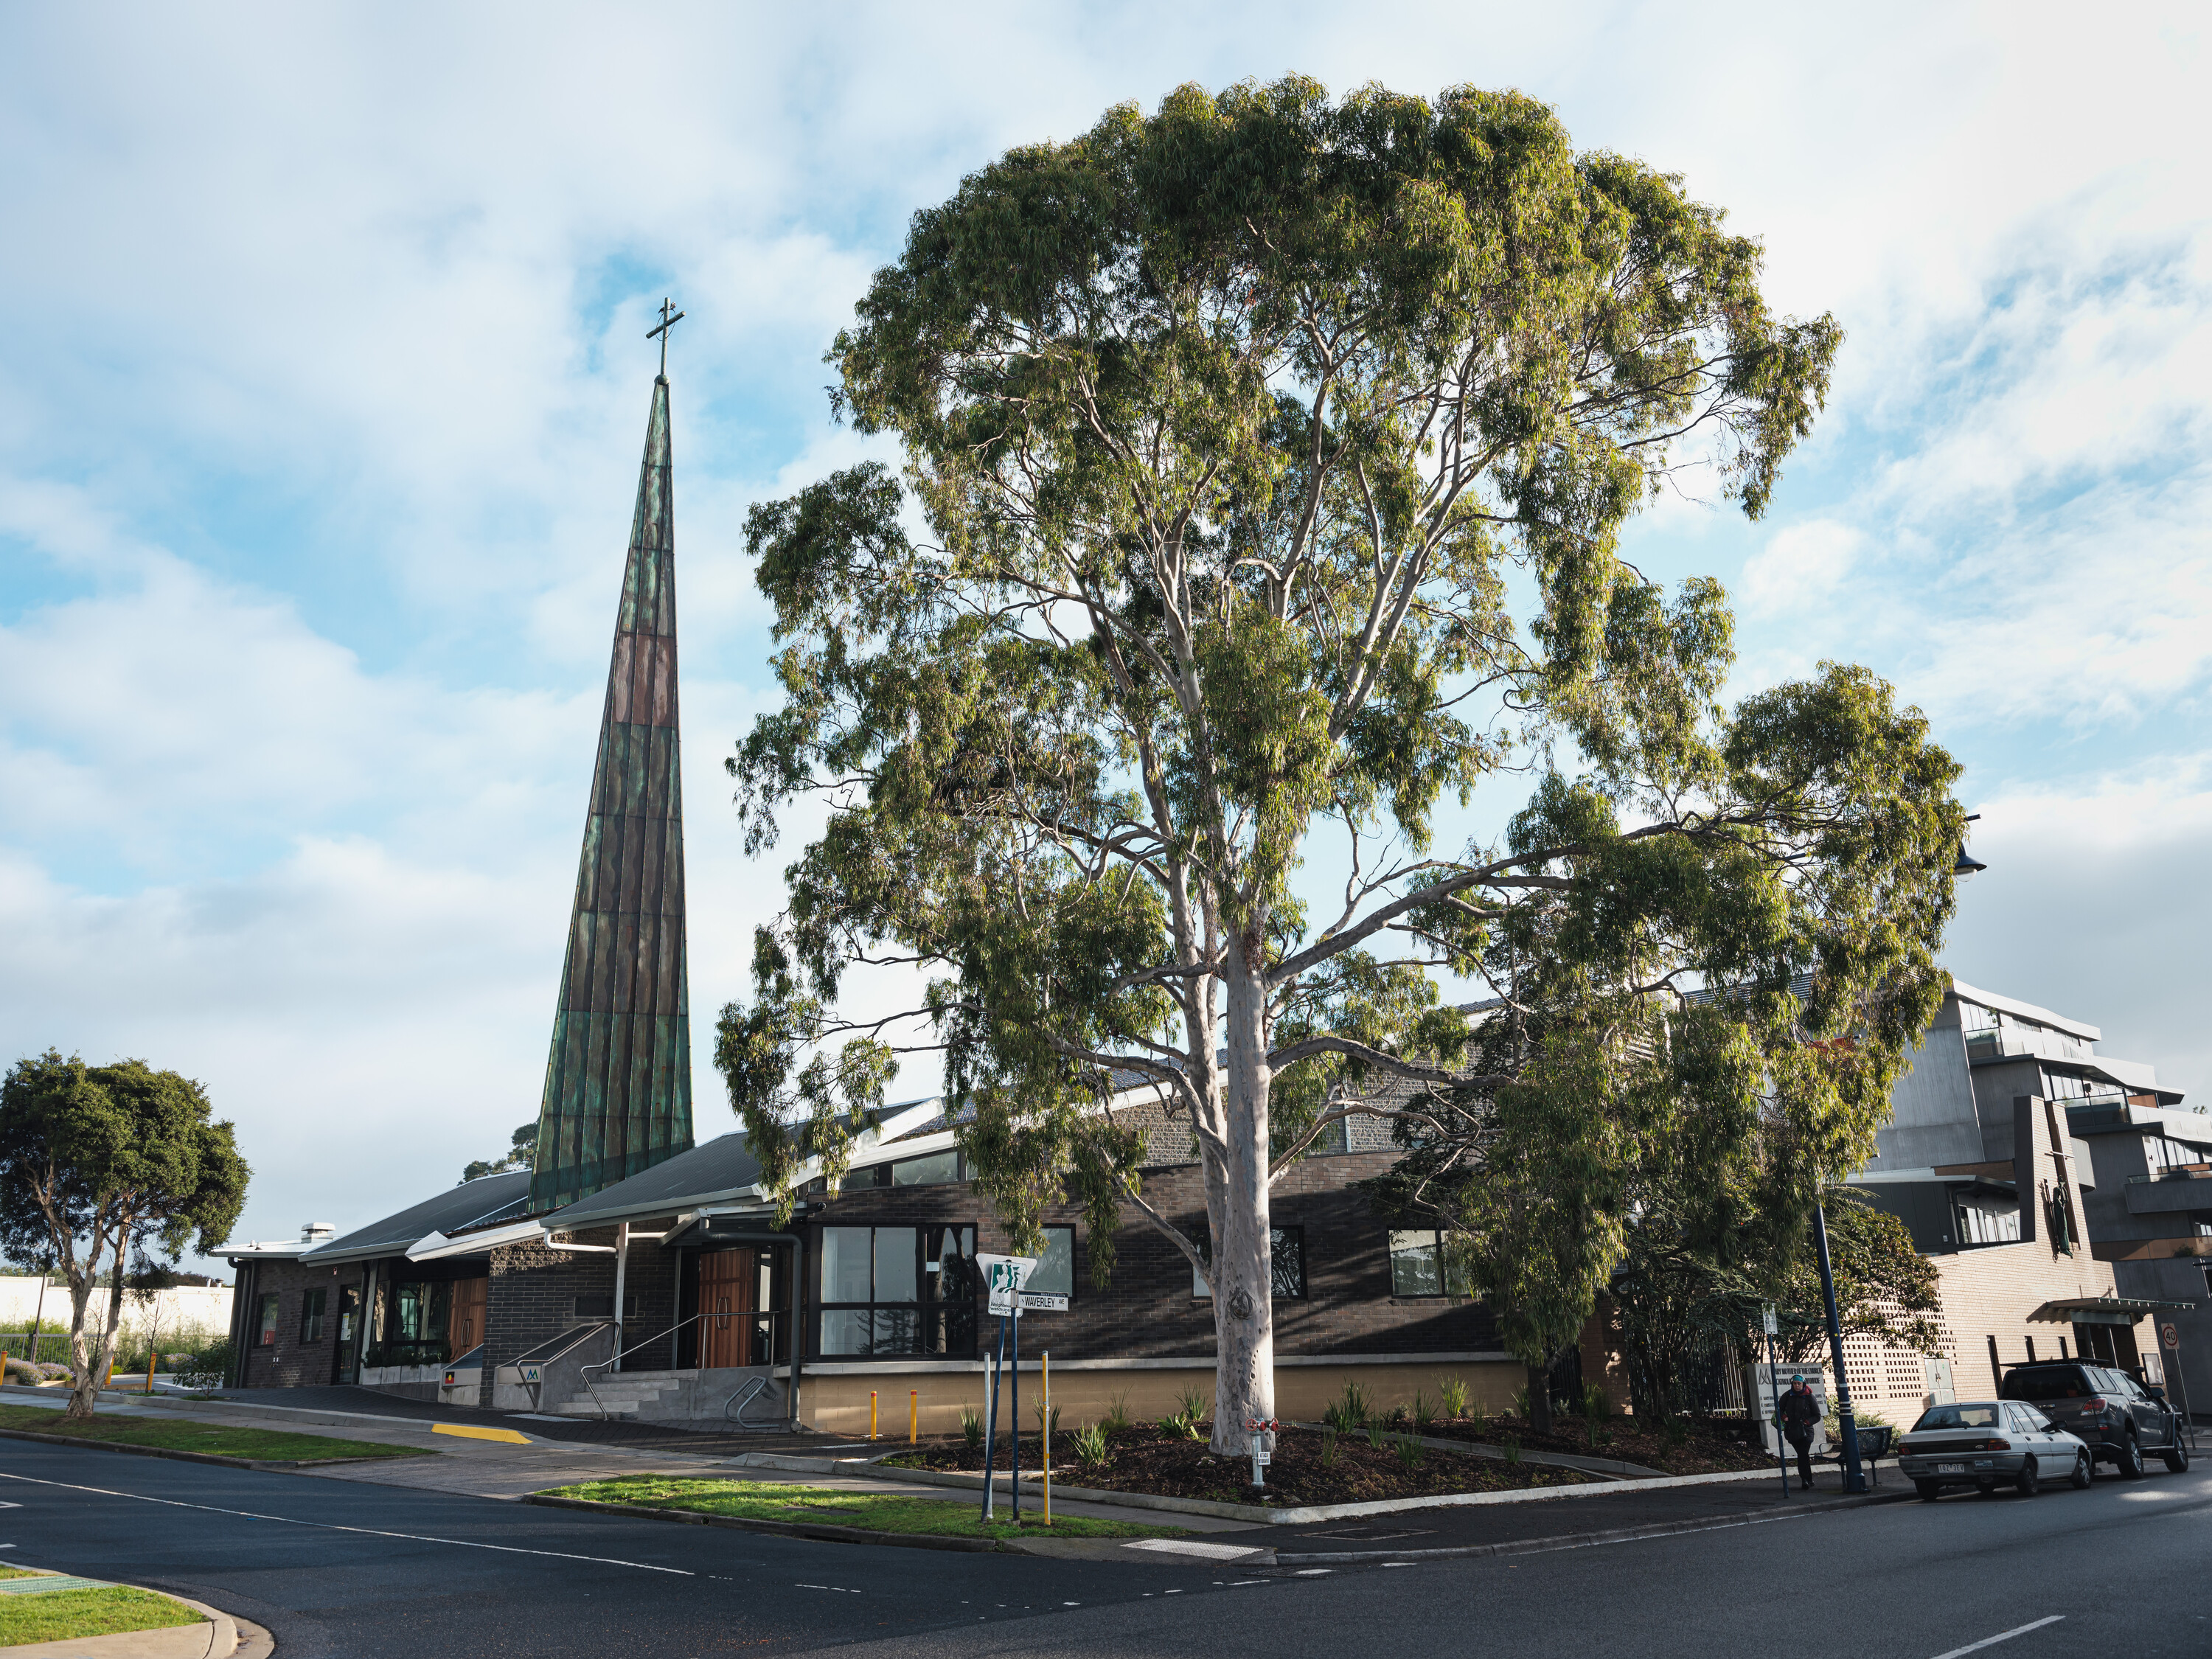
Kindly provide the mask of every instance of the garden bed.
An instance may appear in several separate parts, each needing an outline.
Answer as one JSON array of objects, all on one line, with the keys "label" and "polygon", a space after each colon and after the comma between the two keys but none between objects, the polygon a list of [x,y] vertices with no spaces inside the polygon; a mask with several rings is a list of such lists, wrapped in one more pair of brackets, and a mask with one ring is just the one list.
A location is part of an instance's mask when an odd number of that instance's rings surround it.
[{"label": "garden bed", "polygon": [[[1218,1502],[1306,1506],[1588,1484],[1594,1477],[1565,1468],[1425,1449],[1386,1430],[1340,1435],[1317,1430],[1286,1428],[1280,1431],[1264,1492],[1252,1488],[1249,1460],[1217,1457],[1208,1448],[1209,1425],[1198,1424],[1196,1438],[1182,1430],[1142,1423],[1105,1429],[1103,1462],[1079,1461],[1069,1434],[1054,1437],[1054,1479],[1086,1488]],[[886,1466],[981,1473],[982,1450],[961,1441],[933,1443],[885,1460]],[[1021,1463],[1025,1472],[1038,1468],[1039,1446],[1034,1437],[1024,1437]],[[1006,1470],[1011,1460],[1002,1442],[993,1467]]]},{"label": "garden bed", "polygon": [[1621,1416],[1600,1418],[1593,1433],[1583,1419],[1555,1417],[1553,1432],[1540,1435],[1524,1418],[1435,1418],[1421,1431],[1431,1437],[1506,1446],[1516,1443],[1526,1450],[1615,1460],[1651,1468],[1670,1476],[1744,1471],[1771,1467],[1774,1459],[1748,1436],[1749,1426],[1741,1422],[1676,1419],[1670,1426]]}]

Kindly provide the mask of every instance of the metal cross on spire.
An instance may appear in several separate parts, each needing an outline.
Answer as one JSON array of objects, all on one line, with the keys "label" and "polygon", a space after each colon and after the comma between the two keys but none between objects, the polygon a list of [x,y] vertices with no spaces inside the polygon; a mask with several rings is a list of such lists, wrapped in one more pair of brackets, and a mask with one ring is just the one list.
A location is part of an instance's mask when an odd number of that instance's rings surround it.
[{"label": "metal cross on spire", "polygon": [[662,320],[655,329],[648,331],[647,339],[659,337],[661,352],[659,373],[662,379],[665,377],[668,335],[675,322],[683,319],[686,313],[678,310],[671,314],[672,302],[665,297],[660,311]]}]

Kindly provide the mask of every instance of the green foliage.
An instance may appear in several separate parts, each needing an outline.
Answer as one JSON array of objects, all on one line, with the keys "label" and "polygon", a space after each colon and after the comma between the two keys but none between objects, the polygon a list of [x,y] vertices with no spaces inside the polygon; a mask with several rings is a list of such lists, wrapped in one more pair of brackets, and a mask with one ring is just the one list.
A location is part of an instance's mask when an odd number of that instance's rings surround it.
[{"label": "green foliage", "polygon": [[981,1412],[973,1407],[963,1406],[961,1410],[960,1421],[962,1437],[966,1446],[970,1451],[980,1450],[985,1439],[985,1422]]},{"label": "green foliage", "polygon": [[89,1291],[102,1274],[149,1272],[154,1249],[174,1258],[188,1247],[210,1255],[225,1243],[243,1205],[250,1170],[236,1148],[232,1124],[212,1121],[212,1107],[198,1083],[133,1060],[95,1067],[52,1051],[16,1063],[0,1084],[0,1248],[15,1259],[58,1263],[70,1286],[74,1414],[91,1413],[95,1385],[110,1363],[125,1297],[111,1297],[105,1332],[89,1334],[83,1324]]},{"label": "green foliage", "polygon": [[1176,1397],[1180,1416],[1187,1422],[1196,1425],[1209,1421],[1212,1413],[1212,1400],[1205,1390],[1196,1386],[1188,1386],[1177,1391]]},{"label": "green foliage", "polygon": [[1076,1462],[1085,1468],[1096,1469],[1104,1467],[1110,1459],[1110,1449],[1107,1430],[1103,1425],[1085,1423],[1075,1430],[1069,1438]]},{"label": "green foliage", "polygon": [[1340,1395],[1323,1408],[1323,1420],[1327,1425],[1340,1431],[1349,1431],[1365,1426],[1371,1414],[1371,1407],[1363,1389],[1356,1380],[1347,1380]]},{"label": "green foliage", "polygon": [[1125,1430],[1132,1425],[1133,1419],[1128,1407],[1128,1395],[1126,1389],[1109,1395],[1103,1421],[1105,1427],[1111,1431]]},{"label": "green foliage", "polygon": [[[930,984],[908,1020],[940,1045],[963,1149],[1019,1250],[1033,1248],[1047,1204],[1080,1202],[1102,1285],[1126,1206],[1197,1256],[1199,1244],[1140,1202],[1141,1136],[1109,1108],[1139,1079],[1197,1139],[1213,1238],[1218,1449],[1241,1450],[1246,1415],[1272,1416],[1266,1176],[1349,1111],[1392,1119],[1414,1158],[1382,1198],[1449,1229],[1453,1266],[1499,1306],[1508,1343],[1534,1364],[1578,1333],[1646,1192],[1676,1169],[1795,1192],[1864,1152],[1890,1076],[1942,988],[1933,964],[1963,818],[1948,793],[1957,769],[1871,676],[1840,666],[1720,709],[1733,647],[1725,594],[1705,579],[1664,592],[1619,556],[1626,520],[1660,489],[1702,466],[1754,518],[1826,395],[1838,326],[1773,315],[1759,291],[1759,248],[1666,173],[1611,152],[1577,153],[1553,112],[1525,96],[1455,87],[1431,102],[1370,86],[1339,100],[1297,76],[1115,109],[1075,140],[1010,150],[922,212],[831,349],[836,408],[863,432],[895,434],[928,541],[909,536],[901,483],[872,463],[751,510],[746,538],[775,620],[781,707],[759,719],[728,763],[753,851],[803,795],[826,802],[825,827],[787,867],[788,907],[757,939],[752,999],[722,1011],[715,1058],[779,1203],[811,1167],[836,1187],[892,1072],[897,1024],[839,1017],[842,976],[857,961],[919,963]],[[1536,790],[1498,845],[1434,846],[1439,803],[1533,775]],[[1342,909],[1310,916],[1293,883],[1320,833],[1351,870]],[[1474,1029],[1438,992],[1453,977],[1485,981],[1512,1006]]]},{"label": "green foliage", "polygon": [[1322,1429],[1319,1460],[1322,1468],[1333,1468],[1337,1461],[1339,1451],[1339,1431],[1334,1426],[1327,1426]]},{"label": "green foliage", "polygon": [[1484,1403],[1479,1400],[1472,1402],[1466,1415],[1478,1439],[1487,1432],[1489,1421],[1486,1408]]},{"label": "green foliage", "polygon": [[1522,1445],[1518,1435],[1510,1435],[1502,1439],[1501,1447],[1506,1462],[1510,1464],[1518,1465],[1522,1460]]},{"label": "green foliage", "polygon": [[1470,1399],[1469,1387],[1464,1377],[1456,1375],[1442,1380],[1439,1385],[1440,1403],[1443,1415],[1448,1419],[1457,1419],[1468,1416]]},{"label": "green foliage", "polygon": [[1041,1435],[1049,1437],[1058,1435],[1060,1413],[1060,1407],[1053,1407],[1048,1415],[1042,1398],[1033,1401],[1032,1407]]},{"label": "green foliage", "polygon": [[510,1149],[496,1160],[474,1160],[466,1164],[461,1180],[465,1182],[507,1170],[529,1169],[534,1163],[539,1123],[535,1119],[515,1128],[512,1134]]},{"label": "green foliage", "polygon": [[1579,1405],[1581,1415],[1590,1423],[1596,1424],[1610,1415],[1610,1406],[1603,1388],[1594,1382],[1586,1382],[1583,1387]]},{"label": "green foliage", "polygon": [[1425,1460],[1427,1449],[1415,1435],[1405,1434],[1396,1437],[1395,1444],[1397,1456],[1402,1467],[1410,1472]]},{"label": "green foliage", "polygon": [[1425,1436],[1437,1416],[1437,1404],[1430,1399],[1423,1390],[1417,1389],[1408,1408],[1408,1414],[1416,1431]]}]

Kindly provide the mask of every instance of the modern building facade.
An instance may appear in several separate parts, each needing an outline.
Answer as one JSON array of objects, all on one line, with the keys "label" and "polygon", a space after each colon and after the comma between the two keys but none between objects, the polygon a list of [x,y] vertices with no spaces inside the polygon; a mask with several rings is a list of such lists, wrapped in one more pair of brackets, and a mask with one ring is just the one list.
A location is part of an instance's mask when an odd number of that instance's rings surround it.
[{"label": "modern building facade", "polygon": [[[1893,1121],[1878,1134],[1878,1155],[1851,1183],[1905,1222],[1942,1280],[1944,1352],[1936,1363],[1860,1339],[1846,1344],[1846,1367],[1854,1394],[1905,1409],[1942,1389],[1977,1394],[1996,1388],[2002,1365],[2065,1353],[2090,1355],[2212,1401],[2212,1322],[2198,1257],[2212,1243],[2212,1118],[2179,1111],[2180,1096],[2160,1088],[2152,1066],[2098,1053],[2099,1027],[1957,981],[1893,1095]],[[2201,1196],[2185,1182],[2201,1170],[2207,1178]],[[2191,1198],[2204,1205],[2203,1221],[2189,1209]],[[2169,1324],[2182,1346],[2165,1346]]]}]

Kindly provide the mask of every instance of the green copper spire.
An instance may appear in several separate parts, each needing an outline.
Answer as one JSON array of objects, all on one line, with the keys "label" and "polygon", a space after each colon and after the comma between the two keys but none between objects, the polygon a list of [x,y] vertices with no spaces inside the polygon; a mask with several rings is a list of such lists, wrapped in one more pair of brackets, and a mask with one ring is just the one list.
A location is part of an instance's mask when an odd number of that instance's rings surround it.
[{"label": "green copper spire", "polygon": [[656,379],[613,645],[612,658],[543,1101],[529,1207],[538,1214],[577,1200],[693,1146],[680,787],[668,380]]}]

